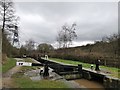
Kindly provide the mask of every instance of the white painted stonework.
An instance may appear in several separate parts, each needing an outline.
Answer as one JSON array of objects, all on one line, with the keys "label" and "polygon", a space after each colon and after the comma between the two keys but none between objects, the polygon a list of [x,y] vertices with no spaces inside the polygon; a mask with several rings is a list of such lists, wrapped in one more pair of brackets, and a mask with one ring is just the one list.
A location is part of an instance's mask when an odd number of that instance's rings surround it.
[{"label": "white painted stonework", "polygon": [[16,62],[16,65],[19,66],[32,66],[32,63],[28,62]]}]

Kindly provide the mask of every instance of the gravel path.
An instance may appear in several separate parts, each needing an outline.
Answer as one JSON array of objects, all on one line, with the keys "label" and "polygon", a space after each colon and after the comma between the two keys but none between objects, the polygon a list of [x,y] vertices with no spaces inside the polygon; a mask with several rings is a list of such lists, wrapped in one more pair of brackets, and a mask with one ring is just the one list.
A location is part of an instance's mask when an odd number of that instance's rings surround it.
[{"label": "gravel path", "polygon": [[11,77],[12,75],[16,73],[20,70],[20,66],[16,66],[14,67],[4,74],[3,73],[2,82],[2,87],[5,88],[14,88],[15,86],[13,81]]},{"label": "gravel path", "polygon": [[[20,70],[21,66],[16,66],[11,69],[7,71],[7,72],[2,75],[2,87],[5,88],[14,88],[15,86],[12,78],[11,77],[12,75],[16,73]],[[20,59],[15,59],[18,60]]]},{"label": "gravel path", "polygon": [[4,74],[3,73],[3,78],[6,77],[10,77],[14,74],[18,72],[20,70],[21,66],[16,66],[14,67]]}]

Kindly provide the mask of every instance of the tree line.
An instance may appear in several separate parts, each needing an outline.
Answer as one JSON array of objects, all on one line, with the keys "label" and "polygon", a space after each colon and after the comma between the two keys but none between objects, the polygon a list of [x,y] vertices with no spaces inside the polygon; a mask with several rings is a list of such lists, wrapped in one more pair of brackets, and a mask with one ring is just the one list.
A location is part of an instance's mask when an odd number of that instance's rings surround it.
[{"label": "tree line", "polygon": [[54,47],[50,44],[44,43],[40,43],[39,45],[35,46],[35,41],[31,39],[30,39],[27,41],[26,42],[24,46],[23,44],[19,50],[20,53],[16,56],[18,56],[22,57],[23,55],[30,56],[34,56],[32,55],[39,56],[37,55],[41,56],[45,56],[45,54],[47,54],[53,51],[54,51]]},{"label": "tree line", "polygon": [[83,62],[88,63],[95,63],[93,62],[97,59],[100,59],[101,60],[101,64],[107,66],[118,67],[119,65],[119,50],[120,34],[114,34],[110,36],[107,36],[103,37],[100,41],[95,41],[95,43],[93,44],[89,44],[82,46],[68,48],[62,49],[62,48],[55,50],[55,52],[51,54],[51,57],[59,58],[63,59],[67,59],[70,60]]},{"label": "tree line", "polygon": [[16,27],[18,27],[18,23],[19,17],[15,15],[15,11],[14,4],[12,1],[13,0],[0,0],[0,27],[2,38],[2,52],[3,60],[4,60],[6,56],[12,56],[10,55],[14,54],[14,49],[16,52],[17,48],[13,47],[14,46],[10,43],[13,41],[12,38],[13,33],[17,32],[16,31]]}]

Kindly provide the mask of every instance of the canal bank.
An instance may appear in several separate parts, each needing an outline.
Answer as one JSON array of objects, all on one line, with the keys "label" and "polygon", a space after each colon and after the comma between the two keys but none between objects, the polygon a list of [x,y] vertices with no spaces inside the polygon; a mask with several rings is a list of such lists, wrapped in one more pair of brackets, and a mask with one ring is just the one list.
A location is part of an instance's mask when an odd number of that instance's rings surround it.
[{"label": "canal bank", "polygon": [[77,79],[81,79],[81,78],[83,79],[92,80],[102,83],[105,88],[111,88],[118,89],[120,86],[120,79],[111,77],[108,75],[110,73],[105,73],[101,71],[97,71],[89,69],[83,68],[82,69],[82,65],[77,65],[79,66],[68,64],[66,64],[54,61],[55,60],[51,60],[42,58],[38,60],[42,63],[48,63],[49,67],[50,67],[58,74],[62,76],[67,80],[72,79],[70,80],[75,79],[73,80]]}]

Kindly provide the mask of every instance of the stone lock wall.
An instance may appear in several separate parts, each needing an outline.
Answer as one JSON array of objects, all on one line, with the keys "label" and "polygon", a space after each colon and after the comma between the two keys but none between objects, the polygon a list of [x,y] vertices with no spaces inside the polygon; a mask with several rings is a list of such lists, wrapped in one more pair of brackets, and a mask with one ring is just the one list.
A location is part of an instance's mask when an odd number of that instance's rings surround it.
[{"label": "stone lock wall", "polygon": [[[120,83],[120,79],[116,78],[112,78],[112,77],[105,76],[104,79],[104,83],[103,83],[105,88],[114,88],[114,90],[118,90],[120,89]],[[119,89],[118,89],[118,88],[119,88]]]}]

